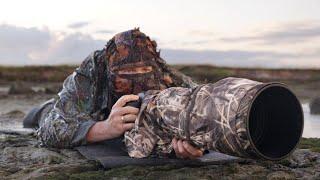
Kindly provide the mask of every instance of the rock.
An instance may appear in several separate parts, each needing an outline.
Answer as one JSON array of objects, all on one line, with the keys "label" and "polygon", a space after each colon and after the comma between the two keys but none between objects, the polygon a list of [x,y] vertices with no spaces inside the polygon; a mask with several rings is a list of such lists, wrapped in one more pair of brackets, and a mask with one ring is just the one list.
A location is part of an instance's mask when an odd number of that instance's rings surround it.
[{"label": "rock", "polygon": [[172,164],[161,166],[126,166],[118,168],[108,169],[102,169],[102,166],[96,162],[85,159],[80,153],[72,149],[66,149],[44,148],[38,147],[38,142],[35,135],[11,134],[5,134],[0,132],[0,179],[297,179],[319,179],[320,175],[320,154],[307,149],[298,149],[289,157],[285,161],[277,162],[254,160],[240,163],[236,162],[225,164],[202,166],[183,167]]},{"label": "rock", "polygon": [[318,98],[315,98],[311,101],[309,105],[310,109],[310,113],[313,114],[320,114],[320,97],[316,97]]},{"label": "rock", "polygon": [[[37,143],[37,141],[35,141],[34,135],[28,135],[12,134],[8,134],[0,133],[0,150],[4,151],[4,148],[13,147],[20,147],[31,146],[35,146]],[[0,159],[3,158],[5,157],[0,157]],[[0,152],[0,153],[4,153],[2,152]]]},{"label": "rock", "polygon": [[23,118],[25,115],[25,113],[19,110],[13,110],[11,111],[6,113],[2,115],[2,117],[11,118]]},{"label": "rock", "polygon": [[31,89],[33,88],[25,83],[19,82],[15,82],[12,84],[11,85],[9,89],[8,94],[32,94],[35,92]]},{"label": "rock", "polygon": [[93,162],[86,159],[82,156],[76,151],[71,149],[55,149],[41,148],[37,146],[37,140],[35,136],[27,135],[10,135],[0,134],[0,179],[7,179],[32,179],[36,178],[43,179],[47,179],[47,177],[57,177],[62,174],[66,174],[81,173],[87,171],[93,171],[98,170],[100,166]]},{"label": "rock", "polygon": [[267,179],[270,180],[291,180],[295,179],[295,177],[293,173],[289,172],[279,171],[275,171],[277,172],[273,172],[269,174],[268,173]]},{"label": "rock", "polygon": [[7,96],[9,91],[9,88],[11,87],[7,86],[2,87],[4,86],[0,87],[0,98],[3,97]]},{"label": "rock", "polygon": [[313,166],[318,159],[320,159],[319,153],[313,152],[311,150],[307,149],[298,149],[291,155],[292,156],[288,158],[290,163],[289,166],[293,168],[297,168],[297,167],[301,168]]},{"label": "rock", "polygon": [[59,163],[63,162],[62,158],[64,158],[62,156],[55,152],[53,152],[43,148],[39,148],[27,146],[22,146],[24,147],[6,147],[3,149],[2,156],[1,160],[7,162],[8,164],[13,163],[15,163],[18,167],[21,163],[25,166],[27,166],[36,163],[52,164],[56,162]]},{"label": "rock", "polygon": [[39,94],[40,93],[44,93],[45,91],[45,87],[37,86],[33,86],[32,89],[35,93]]},{"label": "rock", "polygon": [[57,94],[61,89],[62,88],[61,85],[49,85],[46,87],[45,88],[44,92],[47,94]]},{"label": "rock", "polygon": [[[19,110],[11,110],[11,111],[1,114],[0,115],[0,136],[1,134],[18,135],[26,135],[33,134],[33,130],[31,129],[29,129],[23,128],[22,123],[23,118],[25,115],[25,113]],[[1,143],[0,145],[1,147]]]}]

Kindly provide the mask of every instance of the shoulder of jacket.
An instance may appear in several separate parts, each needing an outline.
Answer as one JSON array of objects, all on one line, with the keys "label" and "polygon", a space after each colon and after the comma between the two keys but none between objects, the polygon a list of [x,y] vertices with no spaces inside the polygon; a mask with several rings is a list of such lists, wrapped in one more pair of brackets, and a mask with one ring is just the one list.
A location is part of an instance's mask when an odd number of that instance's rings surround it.
[{"label": "shoulder of jacket", "polygon": [[94,75],[98,68],[102,66],[105,66],[104,62],[104,58],[101,58],[103,51],[101,50],[97,50],[91,53],[85,58],[80,65],[75,71],[77,73],[88,77]]}]

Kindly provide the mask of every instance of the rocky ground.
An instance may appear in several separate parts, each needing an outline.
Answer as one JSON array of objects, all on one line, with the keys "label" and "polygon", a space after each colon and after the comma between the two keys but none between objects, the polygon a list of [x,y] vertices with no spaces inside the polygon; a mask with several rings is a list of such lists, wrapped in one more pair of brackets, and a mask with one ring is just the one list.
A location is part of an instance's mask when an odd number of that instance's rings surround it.
[{"label": "rocky ground", "polygon": [[[74,67],[34,67],[22,68],[0,67],[0,179],[320,179],[320,139],[315,138],[309,139],[302,139],[298,149],[288,158],[279,162],[257,161],[250,161],[243,163],[229,163],[222,165],[215,165],[196,167],[179,167],[172,164],[164,166],[141,167],[137,166],[127,166],[119,168],[107,169],[103,169],[99,163],[87,160],[76,151],[71,149],[48,149],[39,147],[33,130],[22,128],[22,118],[31,108],[51,98],[61,87],[61,81],[69,74],[73,71]],[[302,101],[309,101],[313,97],[319,96],[320,81],[319,70],[296,71],[286,70],[259,70],[241,69],[219,68],[207,66],[192,67],[186,66],[177,66],[176,68],[193,77],[201,82],[213,82],[224,77],[233,76],[251,78],[262,81],[280,81],[288,83]]]},{"label": "rocky ground", "polygon": [[295,151],[291,157],[280,162],[255,161],[244,163],[233,163],[222,165],[214,165],[198,167],[176,167],[173,165],[149,167],[126,166],[124,167],[105,170],[97,163],[93,161],[89,161],[84,158],[76,151],[67,149],[61,150],[56,149],[38,148],[36,139],[33,134],[3,133],[0,136],[0,175],[1,179],[111,179],[115,178],[126,179],[294,179],[298,178],[303,179],[320,179],[320,153],[314,152],[307,149],[299,149]]},{"label": "rocky ground", "polygon": [[179,167],[172,165],[147,167],[129,166],[111,169],[104,169],[96,162],[87,160],[76,151],[71,149],[62,149],[64,150],[41,148],[39,147],[33,130],[22,128],[21,121],[26,112],[35,106],[52,97],[52,95],[41,94],[43,95],[11,95],[1,96],[0,101],[0,127],[0,179],[294,179],[298,178],[303,179],[320,179],[320,153],[318,153],[320,148],[320,139],[303,139],[300,148],[309,148],[307,149],[297,149],[291,157],[280,162],[256,161],[251,161],[243,163],[232,163],[221,165],[215,165],[196,167]]}]

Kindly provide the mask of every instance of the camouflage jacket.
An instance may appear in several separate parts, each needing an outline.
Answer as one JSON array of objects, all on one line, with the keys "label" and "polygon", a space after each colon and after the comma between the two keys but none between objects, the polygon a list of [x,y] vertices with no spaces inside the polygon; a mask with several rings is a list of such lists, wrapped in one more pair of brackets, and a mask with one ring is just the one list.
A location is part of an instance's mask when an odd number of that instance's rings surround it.
[{"label": "camouflage jacket", "polygon": [[[105,49],[96,51],[89,55],[75,71],[71,75],[67,77],[63,84],[63,88],[59,93],[53,107],[44,114],[40,120],[39,124],[39,128],[37,132],[39,140],[42,146],[46,146],[62,148],[67,148],[87,144],[86,135],[90,128],[98,121],[106,119],[115,100],[110,94],[111,89],[108,89],[106,65]],[[190,78],[172,69],[161,59],[163,61],[161,65],[173,78],[178,83],[173,83],[173,86],[191,87],[197,85]]]}]

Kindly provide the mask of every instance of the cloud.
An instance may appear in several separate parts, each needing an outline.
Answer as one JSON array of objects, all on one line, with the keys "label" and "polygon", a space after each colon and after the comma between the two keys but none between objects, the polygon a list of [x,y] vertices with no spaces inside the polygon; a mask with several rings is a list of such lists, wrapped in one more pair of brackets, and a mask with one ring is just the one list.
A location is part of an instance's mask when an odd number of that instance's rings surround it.
[{"label": "cloud", "polygon": [[0,64],[7,64],[11,63],[16,64],[23,64],[28,63],[29,58],[29,54],[39,51],[45,51],[48,47],[52,37],[51,33],[47,29],[27,28],[13,26],[2,24],[0,27]]},{"label": "cloud", "polygon": [[68,25],[69,28],[73,29],[77,29],[85,27],[89,25],[91,23],[86,21],[82,21],[80,22],[76,22]]},{"label": "cloud", "polygon": [[198,36],[211,37],[216,35],[217,34],[212,31],[206,30],[191,30],[193,31],[189,31],[187,34],[191,36]]},{"label": "cloud", "polygon": [[277,68],[281,68],[286,67],[293,68],[297,68],[301,67],[306,68],[320,68],[320,62],[314,60],[320,56],[320,51],[316,52],[301,54],[287,53],[283,53],[268,51],[251,51],[229,50],[224,51],[216,50],[207,50],[203,51],[189,50],[169,49],[165,49],[160,52],[162,56],[168,63],[177,64],[211,64],[219,66],[240,67],[254,67]]},{"label": "cloud", "polygon": [[36,28],[25,28],[12,26],[4,24],[3,24],[1,25],[0,26],[0,48],[3,49],[10,49],[14,48],[26,50],[30,50],[46,48],[46,46],[50,40],[51,36],[49,30],[45,29],[40,30]]},{"label": "cloud", "polygon": [[[0,65],[40,65],[49,64],[53,65],[62,64],[80,64],[89,54],[95,50],[104,48],[107,40],[94,39],[92,35],[76,32],[78,33],[55,32],[45,28],[41,29],[37,28],[31,28],[19,27],[11,25],[0,25]],[[298,67],[320,68],[320,50],[318,46],[317,48],[309,49],[302,53],[298,53],[294,51],[285,52],[277,51],[239,50],[235,49],[231,50],[202,50],[202,51],[182,49],[171,49],[169,48],[161,50],[161,55],[168,63],[175,64],[210,64],[222,66],[261,67],[277,68],[290,67],[300,68]]]},{"label": "cloud", "polygon": [[50,31],[46,29],[31,28],[19,27],[11,25],[0,25],[0,65],[19,65],[42,64],[78,64],[91,52],[97,49],[102,49],[106,41],[94,39],[92,36],[81,33],[76,33],[68,34],[64,32],[59,33]]},{"label": "cloud", "polygon": [[313,24],[295,23],[297,24],[292,24],[286,25],[282,27],[278,27],[277,29],[271,29],[262,33],[252,36],[248,36],[230,37],[222,38],[219,40],[226,42],[245,42],[250,41],[261,42],[265,44],[269,44],[288,43],[306,41],[311,39],[320,37],[320,24],[318,23]]},{"label": "cloud", "polygon": [[112,30],[99,30],[95,32],[98,34],[113,34],[116,32]]},{"label": "cloud", "polygon": [[[49,55],[46,60],[51,64],[78,64],[89,54],[95,50],[101,49],[103,48],[106,41],[98,40],[93,39],[90,35],[88,35],[80,33],[75,33],[67,36],[61,40],[57,41],[48,51]],[[41,61],[38,62],[41,63]]]}]

